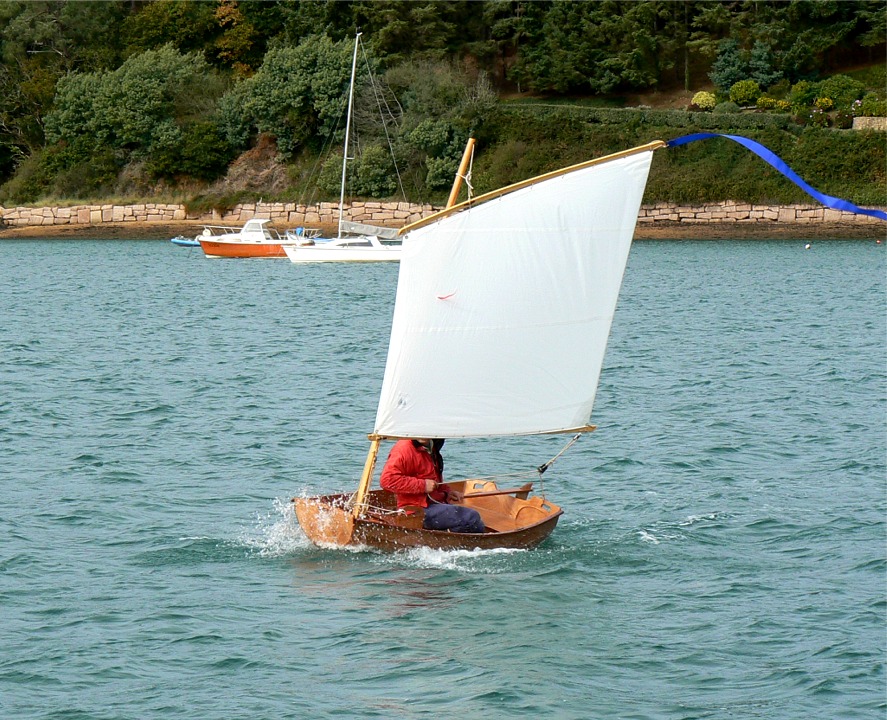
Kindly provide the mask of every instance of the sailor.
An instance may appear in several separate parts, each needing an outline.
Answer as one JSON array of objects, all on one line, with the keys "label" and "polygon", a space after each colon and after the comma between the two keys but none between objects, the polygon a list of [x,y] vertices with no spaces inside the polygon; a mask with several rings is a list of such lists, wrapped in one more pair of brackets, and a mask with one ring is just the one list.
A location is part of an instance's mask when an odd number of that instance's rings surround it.
[{"label": "sailor", "polygon": [[462,499],[462,494],[452,489],[443,482],[443,460],[440,450],[444,443],[443,439],[400,439],[393,447],[383,469],[380,480],[381,487],[396,494],[398,509],[413,506],[424,508],[423,528],[428,529],[467,533],[484,533],[484,523],[476,510],[458,504]]}]

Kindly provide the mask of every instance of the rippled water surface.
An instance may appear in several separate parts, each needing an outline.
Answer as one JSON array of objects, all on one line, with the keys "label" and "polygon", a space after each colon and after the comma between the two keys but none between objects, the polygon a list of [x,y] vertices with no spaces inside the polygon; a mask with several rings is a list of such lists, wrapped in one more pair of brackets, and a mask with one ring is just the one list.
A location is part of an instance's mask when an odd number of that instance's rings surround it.
[{"label": "rippled water surface", "polygon": [[[293,495],[351,489],[361,471],[380,386],[397,273],[396,265],[299,267],[283,260],[221,261],[159,241],[35,241],[0,242],[0,509],[0,717],[69,719],[306,718],[885,718],[885,700],[885,419],[885,247],[871,242],[701,242],[635,243],[629,262],[593,420],[600,427],[563,456],[545,476],[545,491],[567,511],[553,536],[534,552],[389,554],[317,550],[304,539],[287,508]],[[446,455],[449,477],[526,470],[556,455],[565,438],[449,442]]]}]

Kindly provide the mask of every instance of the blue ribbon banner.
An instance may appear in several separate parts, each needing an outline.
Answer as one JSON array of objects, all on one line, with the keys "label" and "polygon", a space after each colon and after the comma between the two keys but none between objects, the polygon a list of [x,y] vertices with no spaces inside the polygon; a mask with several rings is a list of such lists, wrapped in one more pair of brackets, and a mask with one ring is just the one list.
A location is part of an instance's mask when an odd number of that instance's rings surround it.
[{"label": "blue ribbon banner", "polygon": [[667,147],[674,147],[687,144],[695,141],[718,137],[728,138],[740,144],[758,156],[823,205],[833,209],[872,216],[887,221],[887,212],[875,209],[861,208],[848,201],[821,193],[801,179],[782,159],[760,143],[741,136],[713,133],[697,133],[676,138],[667,142]]}]

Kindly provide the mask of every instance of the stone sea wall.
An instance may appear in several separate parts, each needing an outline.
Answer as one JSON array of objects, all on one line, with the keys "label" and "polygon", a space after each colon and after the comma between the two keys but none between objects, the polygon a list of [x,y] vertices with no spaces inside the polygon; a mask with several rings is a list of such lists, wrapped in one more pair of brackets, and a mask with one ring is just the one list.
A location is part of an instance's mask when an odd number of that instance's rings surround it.
[{"label": "stone sea wall", "polygon": [[[187,222],[202,222],[208,224],[240,225],[254,217],[270,219],[276,227],[310,226],[336,224],[339,216],[337,203],[323,203],[308,206],[291,203],[242,203],[223,213],[216,211],[200,214],[188,213],[182,204],[145,203],[130,205],[82,205],[67,207],[0,207],[0,222],[7,227],[68,225],[99,225],[109,223],[156,223],[173,224]],[[406,203],[388,203],[367,201],[345,204],[345,218],[357,222],[398,227],[420,219],[438,209],[431,205],[417,205]]]},{"label": "stone sea wall", "polygon": [[679,206],[664,203],[642,206],[638,218],[639,223],[675,222],[700,224],[713,223],[752,223],[809,224],[813,223],[860,224],[883,224],[882,220],[869,216],[831,209],[820,205],[802,205],[774,206],[743,204],[728,201],[716,204]]},{"label": "stone sea wall", "polygon": [[[153,223],[171,225],[190,223],[221,224],[237,226],[254,217],[267,218],[279,229],[303,226],[332,225],[338,221],[338,206],[334,202],[308,206],[291,203],[246,203],[237,205],[225,213],[188,214],[182,204],[143,203],[131,205],[82,205],[67,207],[0,207],[0,227],[53,226],[95,226],[124,223]],[[727,202],[711,204],[678,206],[664,203],[642,206],[637,220],[642,224],[712,224],[735,223],[764,224],[772,223],[787,224],[835,223],[853,225],[883,223],[874,217],[829,209],[818,205],[765,206]],[[399,227],[422,218],[441,208],[435,206],[367,201],[346,205],[345,215],[349,220],[382,226]]]}]

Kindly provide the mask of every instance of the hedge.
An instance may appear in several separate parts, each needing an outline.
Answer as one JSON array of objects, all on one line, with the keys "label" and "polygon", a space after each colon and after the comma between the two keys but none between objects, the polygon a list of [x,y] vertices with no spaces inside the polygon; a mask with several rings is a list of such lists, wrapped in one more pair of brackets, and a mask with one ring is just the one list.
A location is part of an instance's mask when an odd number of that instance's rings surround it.
[{"label": "hedge", "polygon": [[[485,135],[496,140],[481,149],[474,165],[474,188],[481,192],[574,163],[657,140],[666,140],[696,132],[737,134],[757,140],[776,153],[808,183],[824,193],[848,199],[860,205],[887,206],[887,133],[831,129],[796,126],[787,115],[762,113],[722,114],[643,109],[608,109],[538,105],[504,106]],[[815,202],[803,191],[742,146],[727,139],[715,139],[655,152],[644,202],[708,203],[729,200],[759,204],[783,204]]]}]

